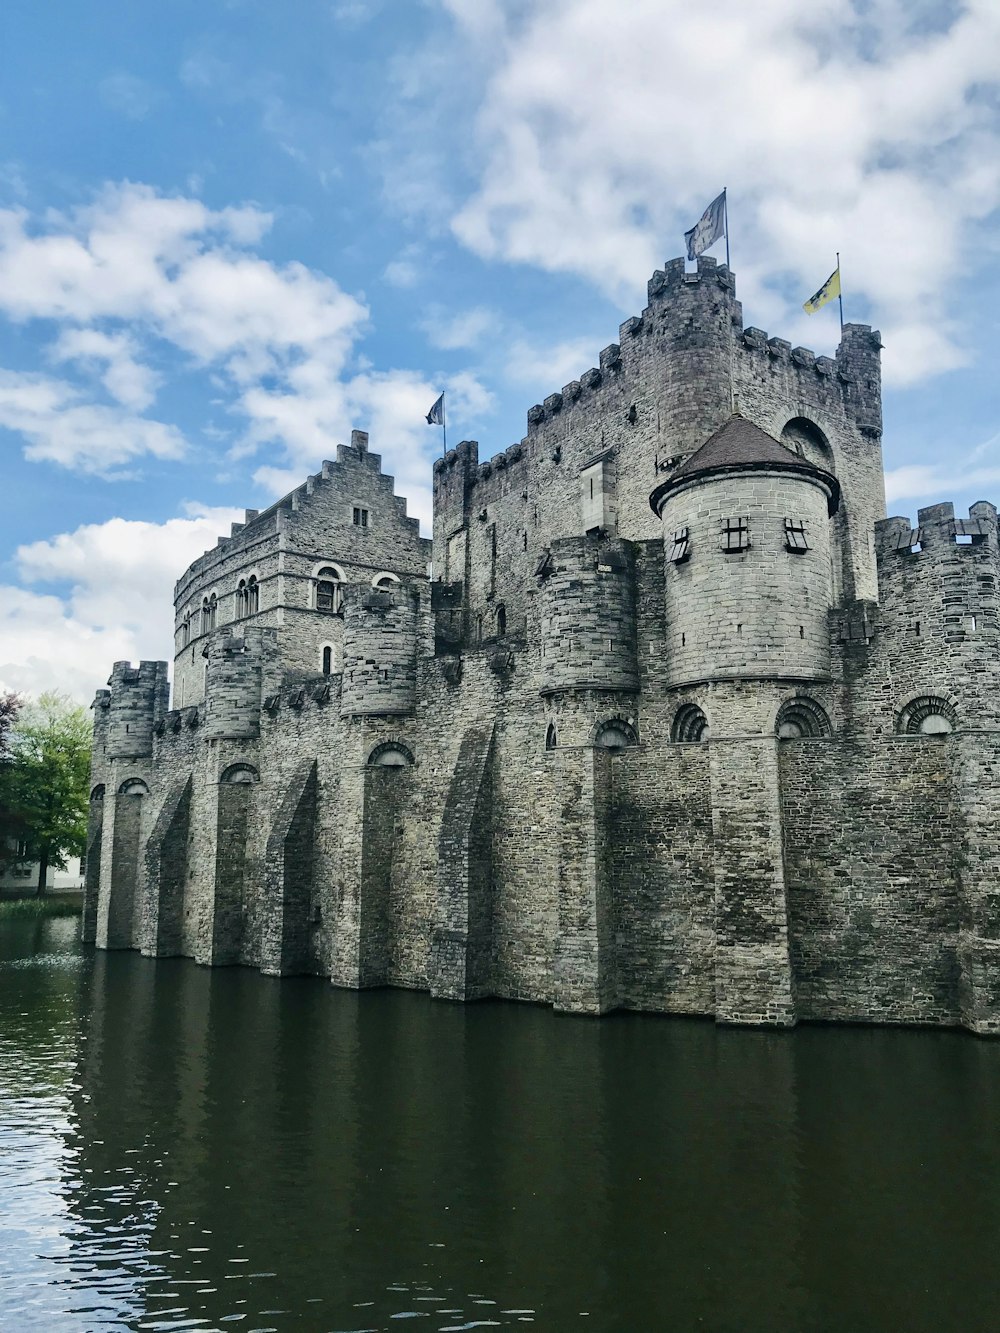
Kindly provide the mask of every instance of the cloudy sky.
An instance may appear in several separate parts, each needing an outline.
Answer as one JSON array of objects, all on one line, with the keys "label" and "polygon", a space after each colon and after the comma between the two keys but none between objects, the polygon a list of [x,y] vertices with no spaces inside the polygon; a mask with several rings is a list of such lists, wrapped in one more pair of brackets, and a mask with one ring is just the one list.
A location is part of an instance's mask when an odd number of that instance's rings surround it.
[{"label": "cloudy sky", "polygon": [[169,656],[172,580],[247,506],[263,506],[313,472],[354,426],[366,428],[414,513],[429,520],[429,464],[440,437],[422,418],[439,390],[448,389],[450,433],[477,438],[486,457],[523,435],[525,409],[591,365],[625,318],[642,310],[648,274],[681,249],[681,235],[724,184],[729,187],[733,260],[746,321],[829,355],[837,342],[836,306],[807,318],[800,307],[842,254],[847,318],[879,326],[886,346],[886,464],[891,513],[940,500],[1000,499],[1000,3],[916,0],[712,0],[312,0],[167,0],[155,5],[109,0],[7,0],[0,27],[0,687],[32,691],[55,686],[88,701],[115,659]]}]

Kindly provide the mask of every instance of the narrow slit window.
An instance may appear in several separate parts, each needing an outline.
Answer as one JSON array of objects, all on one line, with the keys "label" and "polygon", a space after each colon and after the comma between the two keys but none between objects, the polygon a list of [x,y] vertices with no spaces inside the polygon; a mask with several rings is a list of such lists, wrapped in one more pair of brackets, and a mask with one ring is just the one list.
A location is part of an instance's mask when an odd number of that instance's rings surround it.
[{"label": "narrow slit window", "polygon": [[802,553],[810,550],[805,528],[804,521],[786,517],[784,523],[786,549],[791,552]]},{"label": "narrow slit window", "polygon": [[369,523],[369,510],[365,508],[355,506],[353,509],[353,525],[363,528],[367,528]]},{"label": "narrow slit window", "polygon": [[750,548],[749,517],[733,517],[721,519],[722,531],[721,549],[728,553],[741,552]]},{"label": "narrow slit window", "polygon": [[673,533],[672,544],[669,559],[671,563],[678,564],[688,559],[690,554],[689,527],[683,527]]}]

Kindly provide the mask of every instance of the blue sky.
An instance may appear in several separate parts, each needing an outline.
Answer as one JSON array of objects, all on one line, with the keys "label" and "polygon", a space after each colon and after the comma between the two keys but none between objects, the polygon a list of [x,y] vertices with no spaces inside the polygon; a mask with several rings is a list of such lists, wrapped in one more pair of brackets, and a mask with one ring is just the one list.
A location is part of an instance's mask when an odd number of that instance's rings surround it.
[{"label": "blue sky", "polygon": [[1000,499],[1000,246],[1000,6],[895,0],[723,1],[704,7],[662,0],[330,0],[131,3],[8,0],[0,17],[0,358],[0,685],[31,691],[54,686],[88,698],[115,658],[168,656],[172,579],[247,505],[262,506],[298,482],[361,426],[416,513],[429,519],[429,464],[439,437],[421,418],[440,389],[448,388],[450,434],[478,438],[485,457],[522,436],[526,408],[591,365],[625,318],[641,309],[649,272],[681,249],[681,234],[724,183],[730,188],[733,258],[746,322],[828,354],[838,339],[835,306],[809,319],[800,308],[842,252],[847,317],[880,326],[886,346],[885,453],[891,513],[940,500]]}]

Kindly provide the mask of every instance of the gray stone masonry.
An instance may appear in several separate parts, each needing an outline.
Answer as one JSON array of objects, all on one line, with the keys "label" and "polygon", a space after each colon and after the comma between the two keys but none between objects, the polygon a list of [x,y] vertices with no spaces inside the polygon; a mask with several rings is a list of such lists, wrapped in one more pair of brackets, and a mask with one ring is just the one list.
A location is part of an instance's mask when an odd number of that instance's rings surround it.
[{"label": "gray stone masonry", "polygon": [[297,491],[234,527],[177,582],[173,700],[164,663],[118,664],[97,698],[83,936],[99,946],[326,977],[339,987],[402,986],[461,1001],[497,995],[590,1015],[621,1008],[785,1027],[802,1020],[926,1023],[1000,1035],[1000,545],[996,508],[981,501],[964,517],[943,503],[902,518],[883,517],[879,334],[848,324],[835,357],[820,357],[744,323],[732,273],[704,257],[691,273],[676,259],[651,278],[646,310],[625,322],[596,365],[529,410],[525,437],[485,462],[468,440],[434,463],[434,545],[423,539],[361,431]]}]

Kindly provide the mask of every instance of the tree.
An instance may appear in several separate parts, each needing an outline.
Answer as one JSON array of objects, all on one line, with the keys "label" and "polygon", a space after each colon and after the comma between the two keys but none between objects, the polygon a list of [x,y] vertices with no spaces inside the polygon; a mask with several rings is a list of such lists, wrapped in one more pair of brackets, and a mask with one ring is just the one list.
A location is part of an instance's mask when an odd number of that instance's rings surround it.
[{"label": "tree", "polygon": [[10,748],[11,731],[23,701],[17,694],[7,691],[0,694],[0,873],[4,872],[9,864],[16,856],[16,849],[21,838],[22,828],[20,819],[8,802],[8,786],[7,775],[11,761]]},{"label": "tree", "polygon": [[0,692],[0,762],[8,756],[10,736],[17,716],[23,702],[15,692]]},{"label": "tree", "polygon": [[37,894],[42,895],[50,867],[65,869],[67,856],[82,855],[86,839],[91,738],[91,725],[86,710],[59,693],[47,693],[21,707],[10,741],[10,757],[0,771],[0,807],[8,811],[31,858],[39,863]]}]

